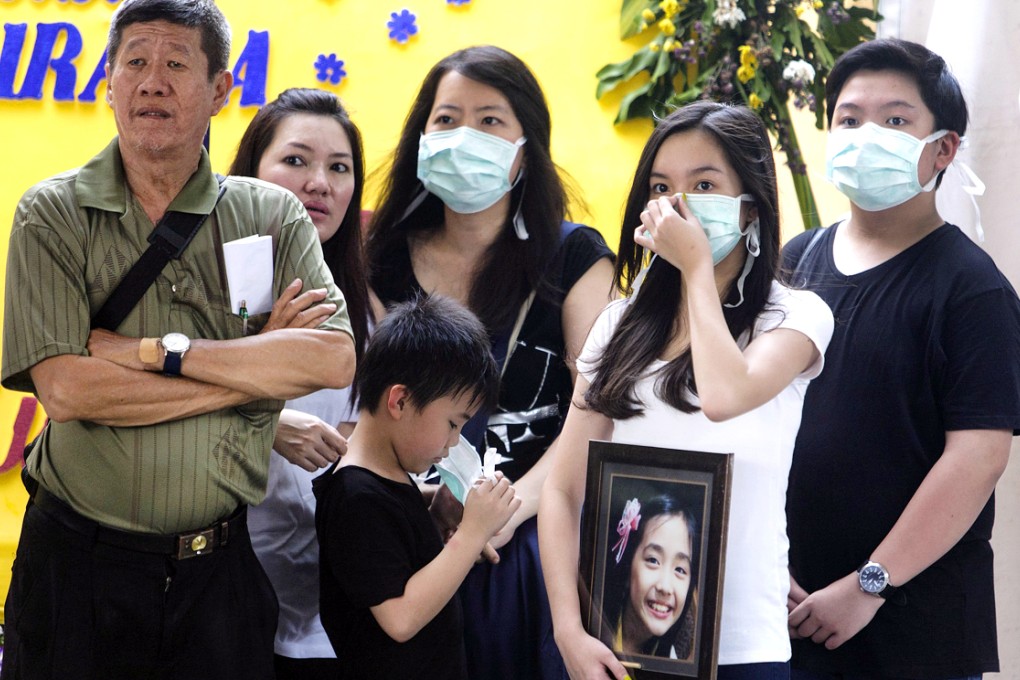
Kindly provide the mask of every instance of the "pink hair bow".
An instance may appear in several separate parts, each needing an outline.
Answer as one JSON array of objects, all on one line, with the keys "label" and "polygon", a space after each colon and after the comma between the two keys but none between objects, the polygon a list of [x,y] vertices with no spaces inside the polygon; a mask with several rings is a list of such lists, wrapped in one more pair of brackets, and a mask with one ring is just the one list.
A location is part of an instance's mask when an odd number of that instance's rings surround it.
[{"label": "pink hair bow", "polygon": [[639,500],[635,498],[627,501],[620,521],[617,526],[617,532],[620,537],[612,549],[616,554],[615,561],[619,564],[626,548],[630,532],[638,529],[639,524],[641,517],[640,512],[641,506]]}]

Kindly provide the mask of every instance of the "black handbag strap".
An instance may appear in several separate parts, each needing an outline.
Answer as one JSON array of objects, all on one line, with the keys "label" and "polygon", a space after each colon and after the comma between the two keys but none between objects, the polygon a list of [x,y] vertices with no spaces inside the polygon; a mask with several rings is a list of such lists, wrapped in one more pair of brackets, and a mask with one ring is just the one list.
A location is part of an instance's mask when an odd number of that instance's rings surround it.
[{"label": "black handbag strap", "polygon": [[[158,223],[148,237],[150,245],[119,283],[92,320],[92,328],[101,328],[112,331],[116,330],[127,315],[135,306],[171,259],[179,259],[209,215],[168,211]],[[214,208],[226,191],[225,178],[217,174],[219,189]]]}]

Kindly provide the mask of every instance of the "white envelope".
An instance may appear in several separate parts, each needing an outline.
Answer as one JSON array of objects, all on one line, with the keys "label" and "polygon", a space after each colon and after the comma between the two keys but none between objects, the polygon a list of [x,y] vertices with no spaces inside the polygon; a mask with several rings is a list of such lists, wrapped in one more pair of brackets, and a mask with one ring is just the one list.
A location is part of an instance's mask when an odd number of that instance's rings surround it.
[{"label": "white envelope", "polygon": [[250,316],[271,311],[273,302],[273,256],[271,235],[254,235],[224,243],[223,250],[232,312],[238,315],[243,300]]}]

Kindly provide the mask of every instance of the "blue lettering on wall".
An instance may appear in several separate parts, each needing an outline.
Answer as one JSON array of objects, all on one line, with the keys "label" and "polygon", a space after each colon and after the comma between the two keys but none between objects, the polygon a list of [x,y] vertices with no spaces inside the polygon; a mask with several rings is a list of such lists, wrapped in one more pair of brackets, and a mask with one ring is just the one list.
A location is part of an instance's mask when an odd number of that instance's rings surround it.
[{"label": "blue lettering on wall", "polygon": [[17,97],[13,90],[14,80],[27,32],[27,24],[4,24],[4,40],[3,47],[0,51],[0,99],[13,99]]},{"label": "blue lettering on wall", "polygon": [[249,30],[247,44],[238,59],[232,72],[234,84],[234,88],[241,87],[239,106],[260,106],[266,103],[266,90],[269,50],[269,31],[258,32]]},{"label": "blue lettering on wall", "polygon": [[[48,69],[52,69],[56,75],[54,87],[54,99],[61,101],[69,101],[74,99],[74,89],[76,77],[76,68],[71,62],[80,54],[83,45],[81,35],[77,28],[71,24],[62,22],[53,24],[38,23],[36,40],[19,98],[42,99],[43,82]],[[53,51],[57,40],[62,32],[66,34],[66,42],[62,55],[58,57],[53,57]]]},{"label": "blue lettering on wall", "polygon": [[106,72],[105,70],[107,58],[107,52],[105,48],[87,84],[78,94],[78,101],[85,102],[96,102],[96,91],[100,83],[106,80]]},{"label": "blue lettering on wall", "polygon": [[[51,70],[54,74],[53,99],[59,101],[74,101],[78,71],[74,62],[81,55],[83,44],[81,33],[77,27],[69,23],[37,23],[37,33],[20,91],[15,91],[15,78],[24,53],[28,27],[26,23],[4,25],[4,39],[0,55],[0,100],[41,99],[46,76]],[[265,104],[269,53],[269,32],[249,30],[247,42],[232,71],[235,87],[240,89],[239,106],[259,106]],[[92,70],[86,85],[76,94],[79,102],[95,102],[100,84],[105,80],[106,54],[105,50]],[[53,55],[61,36],[66,38],[60,55]]]}]

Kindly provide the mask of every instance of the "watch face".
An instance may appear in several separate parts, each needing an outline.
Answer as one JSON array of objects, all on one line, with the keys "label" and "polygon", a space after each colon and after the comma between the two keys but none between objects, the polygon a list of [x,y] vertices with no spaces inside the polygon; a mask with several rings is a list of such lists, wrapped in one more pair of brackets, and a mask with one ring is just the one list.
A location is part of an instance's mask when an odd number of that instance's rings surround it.
[{"label": "watch face", "polygon": [[859,574],[859,579],[860,587],[866,592],[874,594],[880,593],[887,586],[887,577],[885,571],[881,566],[875,564],[871,564],[862,568]]},{"label": "watch face", "polygon": [[191,345],[188,337],[180,333],[169,333],[162,338],[161,343],[167,352],[181,353],[187,351]]}]

